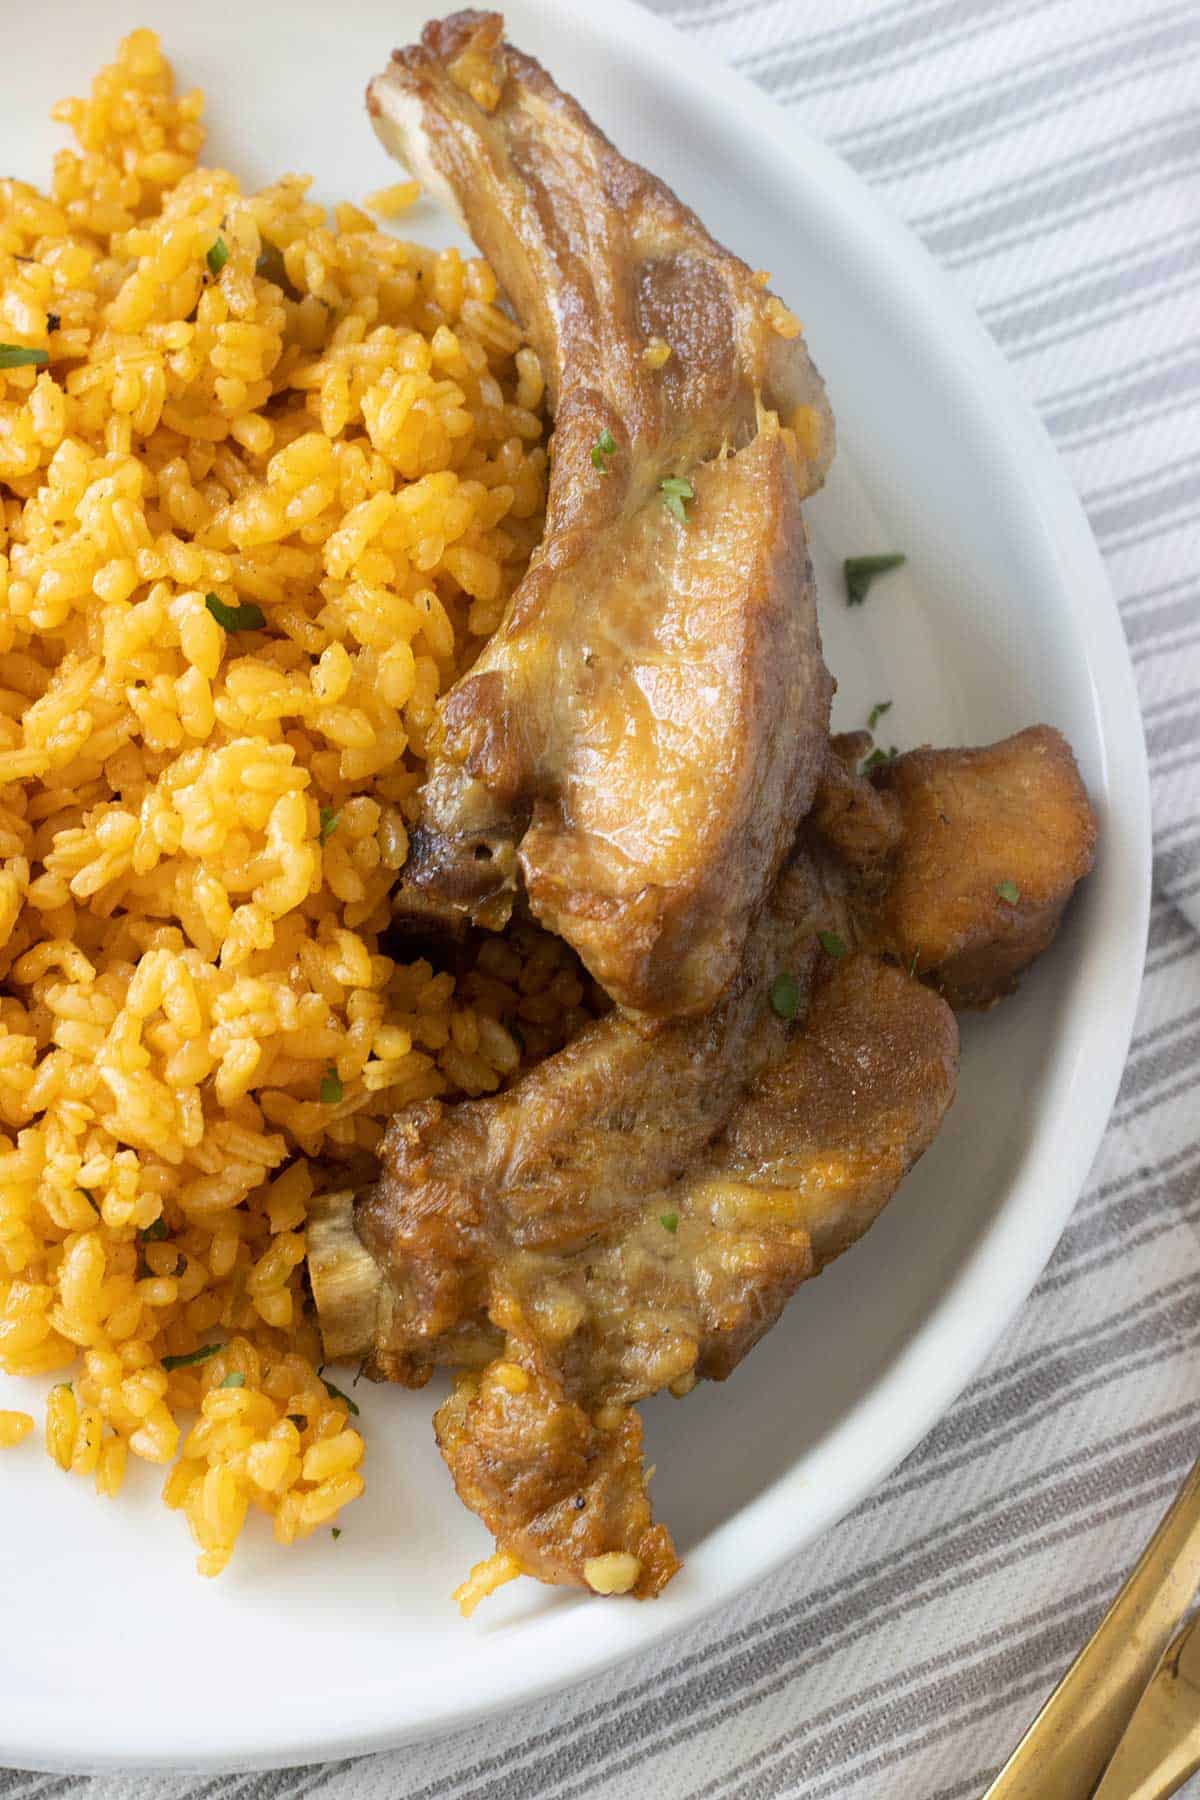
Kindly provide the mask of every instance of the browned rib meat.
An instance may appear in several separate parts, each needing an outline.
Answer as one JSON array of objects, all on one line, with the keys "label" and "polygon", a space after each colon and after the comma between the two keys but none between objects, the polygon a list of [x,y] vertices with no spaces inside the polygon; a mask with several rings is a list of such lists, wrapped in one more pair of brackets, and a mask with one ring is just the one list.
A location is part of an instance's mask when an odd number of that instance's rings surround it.
[{"label": "browned rib meat", "polygon": [[[617,1013],[598,1021],[500,1095],[450,1106],[433,1101],[407,1108],[392,1121],[383,1146],[384,1178],[357,1204],[357,1236],[388,1279],[383,1302],[388,1318],[364,1338],[356,1322],[346,1342],[335,1321],[348,1315],[341,1300],[324,1325],[330,1355],[369,1355],[371,1372],[419,1386],[435,1362],[476,1362],[492,1341],[479,1333],[496,1261],[520,1250],[563,1254],[614,1231],[643,1205],[644,1196],[675,1181],[717,1135],[746,1085],[787,1044],[788,1026],[770,1007],[769,986],[781,968],[796,970],[801,1000],[816,953],[814,933],[829,911],[807,857],[788,868],[753,931],[738,978],[713,1012],[701,1019],[673,1021],[648,1034]],[[327,1278],[320,1221],[309,1257],[319,1301]],[[336,1268],[343,1247],[335,1240],[328,1259]]]},{"label": "browned rib meat", "polygon": [[1037,725],[984,749],[917,750],[879,768],[872,781],[879,797],[897,819],[901,845],[861,914],[862,939],[930,978],[955,1007],[986,1007],[1013,990],[1020,972],[1050,945],[1075,886],[1092,868],[1096,838],[1095,816],[1069,745],[1055,729]]},{"label": "browned rib meat", "polygon": [[653,1525],[641,1467],[640,1428],[627,1404],[668,1385],[726,1376],[771,1325],[795,1289],[863,1233],[935,1134],[954,1091],[958,1031],[946,1003],[903,973],[869,956],[854,956],[825,970],[805,1025],[791,1034],[782,1057],[734,1109],[725,1132],[690,1175],[653,1195],[615,1240],[565,1254],[519,1252],[493,1274],[492,1315],[509,1333],[503,1354],[478,1377],[467,1377],[437,1414],[438,1439],[462,1499],[483,1518],[501,1550],[539,1579],[587,1587],[604,1578],[592,1559],[618,1555],[637,1597],[657,1592],[678,1566],[665,1528]]},{"label": "browned rib meat", "polygon": [[[462,1501],[481,1518],[493,1535],[499,1552],[513,1558],[521,1572],[555,1584],[652,1597],[680,1567],[668,1530],[653,1523],[641,1453],[642,1423],[633,1409],[610,1407],[596,1416],[569,1398],[560,1380],[539,1367],[532,1352],[533,1369],[509,1356],[493,1363],[478,1376],[464,1376],[435,1416],[437,1439]],[[604,1583],[613,1576],[613,1558],[617,1564],[617,1586]]]},{"label": "browned rib meat", "polygon": [[[899,969],[861,953],[821,963],[807,1016],[788,1031],[780,1054],[743,1091],[719,1135],[681,1178],[647,1194],[620,1233],[556,1256],[543,1251],[513,1255],[493,1280],[500,1316],[537,1320],[570,1393],[593,1407],[613,1401],[628,1403],[695,1375],[722,1380],[774,1321],[797,1285],[830,1262],[862,1234],[935,1134],[954,1090],[958,1040],[954,1017],[944,1001]],[[555,1336],[555,1316],[571,1329]]]},{"label": "browned rib meat", "polygon": [[[439,1437],[460,1489],[519,1567],[551,1580],[590,1584],[584,1565],[601,1554],[635,1559],[637,1592],[653,1592],[674,1566],[669,1541],[651,1524],[633,1426],[607,1414],[665,1386],[726,1376],[775,1318],[791,1293],[863,1232],[933,1136],[953,1092],[957,1032],[943,999],[876,955],[816,956],[813,933],[826,928],[909,963],[908,928],[921,934],[925,980],[970,1003],[991,995],[1042,948],[1090,854],[1095,824],[1071,756],[1057,734],[1038,728],[985,750],[912,753],[867,782],[853,772],[865,744],[841,739],[827,769],[802,846],[751,935],[739,981],[709,1017],[640,1031],[616,1014],[600,1021],[502,1095],[452,1108],[410,1107],[390,1128],[382,1181],[354,1207],[353,1195],[331,1196],[310,1226],[310,1270],[330,1356],[367,1356],[370,1372],[419,1383],[436,1361],[481,1370],[439,1413]],[[1029,896],[1036,929],[1019,932],[996,906],[998,882],[1010,879]],[[770,982],[783,970],[797,975],[797,1021],[789,1025],[770,1006]]]},{"label": "browned rib meat", "polygon": [[[822,387],[790,315],[657,179],[626,161],[534,61],[501,42],[498,16],[465,12],[435,23],[370,86],[369,103],[380,138],[454,205],[497,273],[539,354],[556,414],[545,538],[495,637],[447,698],[406,879],[425,900],[492,926],[504,923],[520,865],[534,914],[574,945],[597,980],[626,1008],[657,1017],[703,1013],[733,979],[749,929],[813,795],[827,731],[830,680],[822,662],[800,499],[821,481],[832,450],[832,426]],[[661,481],[684,477],[694,488],[683,523],[664,506]],[[656,338],[671,346],[666,363],[655,367],[644,353]]]}]

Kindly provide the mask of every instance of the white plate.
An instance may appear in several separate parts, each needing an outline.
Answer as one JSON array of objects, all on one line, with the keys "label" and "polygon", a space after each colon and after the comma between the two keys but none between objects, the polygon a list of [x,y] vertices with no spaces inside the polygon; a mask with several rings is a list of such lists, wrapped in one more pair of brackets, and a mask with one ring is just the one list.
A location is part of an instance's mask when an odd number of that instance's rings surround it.
[{"label": "white plate", "polygon": [[[960,1097],[938,1142],[865,1242],[810,1288],[731,1384],[647,1408],[658,1506],[678,1534],[686,1569],[655,1604],[590,1603],[518,1583],[462,1625],[448,1598],[463,1570],[489,1547],[481,1527],[456,1503],[430,1437],[432,1396],[358,1387],[370,1445],[368,1495],[346,1516],[343,1537],[284,1552],[253,1527],[219,1582],[197,1579],[181,1521],[158,1504],[159,1471],[145,1470],[119,1505],[100,1504],[30,1444],[0,1462],[0,1762],[43,1767],[272,1765],[381,1748],[566,1683],[689,1622],[812,1540],[878,1482],[933,1424],[974,1371],[1043,1268],[1093,1158],[1123,1065],[1138,987],[1148,905],[1149,833],[1144,753],[1133,680],[1102,566],[1073,491],[991,344],[920,249],[846,168],[748,85],[625,0],[591,7],[513,0],[509,29],[576,94],[623,149],[656,170],[799,309],[833,397],[843,450],[828,491],[814,504],[828,660],[840,680],[838,722],[856,726],[874,701],[894,696],[888,741],[983,742],[1040,719],[1060,725],[1075,746],[1102,818],[1101,859],[1057,947],[1012,1003],[966,1026]],[[186,82],[210,94],[210,156],[256,182],[290,169],[314,171],[322,197],[360,197],[391,174],[362,111],[363,82],[423,21],[413,0],[357,0],[352,8],[299,0],[49,0],[33,29],[8,33],[0,74],[0,169],[43,182],[61,133],[44,122],[51,100],[82,85],[133,24],[154,23]],[[850,614],[832,574],[841,555],[899,546],[910,567]],[[0,1381],[0,1404],[29,1403],[29,1384]],[[425,208],[405,222],[415,236],[441,229]]]}]

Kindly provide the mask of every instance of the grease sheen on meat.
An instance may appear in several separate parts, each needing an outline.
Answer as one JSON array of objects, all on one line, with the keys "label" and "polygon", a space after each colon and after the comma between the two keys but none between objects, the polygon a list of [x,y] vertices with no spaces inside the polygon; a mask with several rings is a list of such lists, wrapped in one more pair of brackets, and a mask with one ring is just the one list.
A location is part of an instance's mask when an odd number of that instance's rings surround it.
[{"label": "grease sheen on meat", "polygon": [[[783,876],[750,934],[738,981],[709,1016],[642,1031],[614,1012],[499,1095],[450,1107],[425,1102],[398,1114],[385,1141],[383,1177],[369,1192],[321,1198],[310,1222],[310,1268],[329,1355],[366,1358],[368,1372],[419,1385],[439,1362],[472,1372],[438,1414],[439,1440],[460,1492],[519,1566],[548,1580],[586,1587],[590,1559],[618,1552],[638,1564],[636,1594],[656,1593],[676,1565],[669,1539],[651,1518],[632,1403],[668,1385],[681,1393],[698,1377],[725,1378],[775,1319],[791,1294],[864,1232],[934,1135],[954,1092],[958,1031],[940,988],[961,1004],[993,1000],[1044,947],[1091,855],[1095,820],[1068,746],[1049,728],[1035,728],[983,750],[914,751],[868,780],[855,771],[868,739],[834,740],[814,806]],[[995,893],[1003,869],[1027,885],[1015,904]],[[793,981],[782,1017],[771,990],[781,970]],[[919,959],[909,951],[912,931],[926,942]]]},{"label": "grease sheen on meat", "polygon": [[[498,16],[465,12],[435,23],[370,86],[369,103],[380,138],[456,210],[492,265],[539,353],[554,409],[553,460],[544,539],[495,636],[446,699],[406,878],[416,907],[501,926],[512,905],[519,868],[532,912],[575,946],[594,977],[625,1008],[658,1018],[705,1011],[732,980],[749,930],[811,799],[826,741],[831,684],[822,660],[801,500],[822,478],[833,448],[829,408],[795,322],[744,263],[722,249],[662,182],[626,160],[534,61],[501,42]],[[661,482],[676,476],[691,484],[683,520],[665,506]],[[661,367],[645,356],[654,339],[671,346]],[[592,449],[610,440],[614,448],[596,468]]]}]

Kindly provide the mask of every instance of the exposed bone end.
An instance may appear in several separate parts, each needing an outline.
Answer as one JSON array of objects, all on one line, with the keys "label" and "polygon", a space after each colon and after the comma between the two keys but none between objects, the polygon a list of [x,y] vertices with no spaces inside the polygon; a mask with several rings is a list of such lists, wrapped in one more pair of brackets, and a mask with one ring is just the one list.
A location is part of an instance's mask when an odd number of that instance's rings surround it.
[{"label": "exposed bone end", "polygon": [[435,159],[429,138],[424,101],[407,83],[404,74],[394,66],[370,81],[367,90],[367,108],[376,133],[387,152],[409,170],[420,183],[424,193],[444,207],[465,232],[468,228],[465,214],[455,191]]},{"label": "exposed bone end", "polygon": [[354,1225],[355,1190],[349,1189],[316,1196],[310,1202],[307,1231],[309,1272],[326,1358],[331,1361],[363,1359],[373,1348],[384,1281],[379,1268],[358,1238]]}]

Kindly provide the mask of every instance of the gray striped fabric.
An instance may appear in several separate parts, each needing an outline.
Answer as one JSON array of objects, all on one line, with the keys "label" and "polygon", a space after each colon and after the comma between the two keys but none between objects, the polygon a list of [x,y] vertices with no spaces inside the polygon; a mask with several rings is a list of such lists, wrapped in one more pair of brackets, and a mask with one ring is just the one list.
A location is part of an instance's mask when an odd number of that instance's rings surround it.
[{"label": "gray striped fabric", "polygon": [[754,78],[842,151],[915,227],[980,311],[1065,455],[1109,564],[1139,676],[1154,783],[1156,876],[1146,980],[1129,1066],[1094,1174],[1048,1270],[987,1370],[889,1482],[810,1555],[685,1637],[570,1694],[438,1743],[360,1762],[237,1779],[65,1778],[0,1773],[2,1800],[76,1794],[79,1800],[271,1799],[320,1791],[324,1800],[642,1800],[764,1800],[775,1795],[946,1800],[978,1794],[1096,1619],[1198,1448],[1200,1407],[1200,501],[1200,7],[1184,0],[657,0],[659,10]]}]

